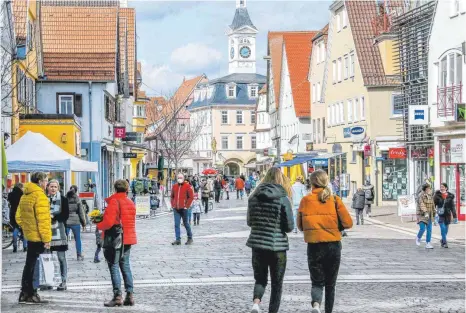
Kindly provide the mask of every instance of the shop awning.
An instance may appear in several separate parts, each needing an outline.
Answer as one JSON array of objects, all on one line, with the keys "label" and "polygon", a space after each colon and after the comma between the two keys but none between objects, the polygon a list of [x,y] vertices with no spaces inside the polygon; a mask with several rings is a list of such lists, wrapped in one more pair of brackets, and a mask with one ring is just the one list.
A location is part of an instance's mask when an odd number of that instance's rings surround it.
[{"label": "shop awning", "polygon": [[300,164],[306,163],[310,161],[318,155],[316,154],[312,154],[304,156],[299,156],[291,160],[287,161],[286,161],[278,165],[280,167],[289,167]]}]

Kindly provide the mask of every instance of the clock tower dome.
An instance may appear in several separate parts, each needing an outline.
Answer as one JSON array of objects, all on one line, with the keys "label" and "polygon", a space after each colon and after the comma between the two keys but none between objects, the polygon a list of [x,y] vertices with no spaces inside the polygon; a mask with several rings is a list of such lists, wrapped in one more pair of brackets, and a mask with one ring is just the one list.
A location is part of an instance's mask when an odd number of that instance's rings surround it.
[{"label": "clock tower dome", "polygon": [[256,73],[256,36],[258,32],[257,28],[255,27],[250,18],[246,6],[246,0],[236,0],[236,10],[232,24],[229,27],[227,34],[228,38],[229,72],[230,74],[235,73]]}]

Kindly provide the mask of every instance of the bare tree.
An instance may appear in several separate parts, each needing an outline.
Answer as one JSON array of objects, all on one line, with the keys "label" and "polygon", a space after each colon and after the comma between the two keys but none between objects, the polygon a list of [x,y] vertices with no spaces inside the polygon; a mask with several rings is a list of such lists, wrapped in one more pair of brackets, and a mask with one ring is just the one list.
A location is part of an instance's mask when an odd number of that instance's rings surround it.
[{"label": "bare tree", "polygon": [[146,109],[146,115],[149,122],[148,130],[145,141],[156,141],[156,146],[158,151],[164,158],[167,162],[168,166],[172,166],[177,173],[184,160],[188,159],[194,155],[193,146],[197,141],[204,125],[205,121],[202,117],[192,117],[187,109],[187,103],[183,96],[179,96],[175,94],[162,104],[151,104]]}]

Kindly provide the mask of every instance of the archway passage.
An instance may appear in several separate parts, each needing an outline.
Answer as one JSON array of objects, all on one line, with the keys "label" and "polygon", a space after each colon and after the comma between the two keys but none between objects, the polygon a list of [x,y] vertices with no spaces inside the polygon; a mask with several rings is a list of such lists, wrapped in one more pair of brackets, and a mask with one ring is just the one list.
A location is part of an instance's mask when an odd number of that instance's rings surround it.
[{"label": "archway passage", "polygon": [[240,168],[238,164],[236,163],[230,162],[225,165],[225,174],[229,176],[238,176],[240,173]]}]

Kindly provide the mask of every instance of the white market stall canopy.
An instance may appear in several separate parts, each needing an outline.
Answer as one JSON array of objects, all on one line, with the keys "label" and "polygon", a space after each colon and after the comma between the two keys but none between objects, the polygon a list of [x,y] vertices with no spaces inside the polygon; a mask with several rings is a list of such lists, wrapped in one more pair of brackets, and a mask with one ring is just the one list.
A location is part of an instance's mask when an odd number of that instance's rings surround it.
[{"label": "white market stall canopy", "polygon": [[9,172],[34,172],[38,171],[49,172],[64,172],[68,171],[79,172],[98,172],[98,162],[91,162],[80,159],[68,153],[56,145],[42,134],[29,131],[6,150],[6,154]]}]

